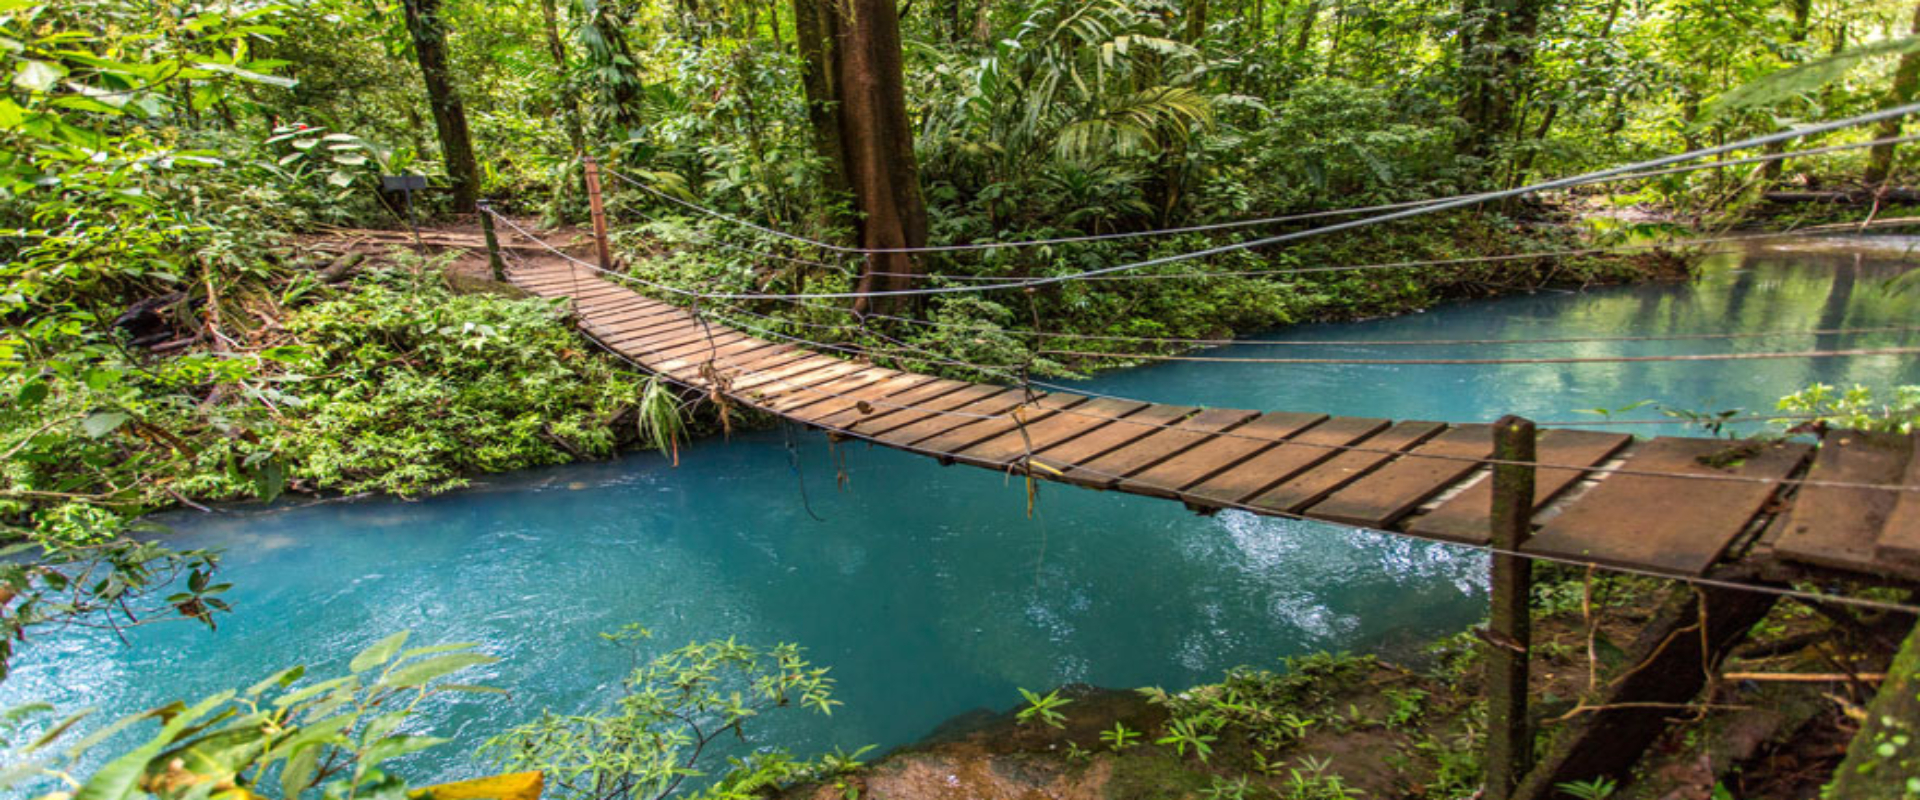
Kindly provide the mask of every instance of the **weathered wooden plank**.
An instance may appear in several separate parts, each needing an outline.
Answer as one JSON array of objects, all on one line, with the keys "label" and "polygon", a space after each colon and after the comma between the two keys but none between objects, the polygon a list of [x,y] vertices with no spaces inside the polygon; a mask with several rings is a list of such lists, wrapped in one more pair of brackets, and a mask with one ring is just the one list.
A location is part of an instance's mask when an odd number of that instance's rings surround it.
[{"label": "weathered wooden plank", "polygon": [[1894,508],[1883,526],[1876,543],[1876,552],[1886,565],[1909,578],[1920,580],[1920,432],[1909,436],[1910,459],[1899,483],[1907,489],[1900,492]]},{"label": "weathered wooden plank", "polygon": [[1248,504],[1258,509],[1287,514],[1297,514],[1343,486],[1391,459],[1398,453],[1416,445],[1445,429],[1444,423],[1421,421],[1402,421],[1377,434],[1350,446],[1357,449],[1345,449],[1285,482],[1255,497]]},{"label": "weathered wooden plank", "polygon": [[876,403],[884,402],[887,397],[914,389],[938,380],[930,376],[897,372],[894,376],[860,388],[842,393],[842,396],[825,398],[816,402],[797,405],[786,409],[783,414],[810,424],[847,410],[856,410],[863,404],[869,409],[876,409]]},{"label": "weathered wooden plank", "polygon": [[757,370],[751,374],[736,377],[728,387],[728,391],[737,397],[749,401],[758,394],[765,394],[754,390],[761,385],[779,381],[792,377],[846,363],[841,360],[815,354],[810,355],[770,369]]},{"label": "weathered wooden plank", "polygon": [[1658,438],[1633,451],[1622,469],[1634,471],[1751,478],[1757,481],[1715,481],[1622,473],[1611,475],[1547,523],[1525,548],[1529,552],[1604,564],[1627,565],[1678,574],[1701,575],[1772,498],[1783,480],[1805,460],[1810,447],[1788,443],[1762,444],[1704,439]]},{"label": "weathered wooden plank", "polygon": [[1200,412],[1196,407],[1154,404],[1121,418],[1115,419],[1074,438],[1068,439],[1034,456],[1030,461],[1039,468],[1032,470],[1034,474],[1058,480],[1069,469],[1104,456],[1145,438],[1159,433]]},{"label": "weathered wooden plank", "polygon": [[1021,425],[1031,427],[1055,416],[1061,411],[1077,407],[1089,401],[1086,396],[1069,393],[1050,393],[1039,397],[1034,403],[1024,403],[1009,411],[1006,416],[991,420],[978,420],[936,436],[928,437],[911,443],[911,449],[944,457],[1011,431],[1016,432]]},{"label": "weathered wooden plank", "polygon": [[781,347],[775,344],[751,338],[725,344],[709,352],[701,352],[647,362],[655,371],[676,372],[703,367],[710,363],[717,369],[750,357],[760,351]]},{"label": "weathered wooden plank", "polygon": [[1235,428],[1258,416],[1258,412],[1233,409],[1207,409],[1185,420],[1098,457],[1075,465],[1062,476],[1062,480],[1094,488],[1109,489],[1116,487],[1121,480],[1196,446],[1221,432]]},{"label": "weathered wooden plank", "polygon": [[725,329],[716,328],[709,333],[702,333],[689,339],[684,339],[675,344],[659,344],[650,348],[650,358],[659,361],[682,359],[694,361],[705,361],[721,346],[736,343],[765,343],[761,340]]},{"label": "weathered wooden plank", "polygon": [[902,374],[894,370],[869,365],[865,368],[815,386],[815,391],[806,396],[789,394],[769,399],[759,405],[764,410],[788,416],[792,409],[832,400],[836,397],[845,395]]},{"label": "weathered wooden plank", "polygon": [[[1841,569],[1873,571],[1876,567],[1878,539],[1899,498],[1897,491],[1804,484],[1795,496],[1788,522],[1773,545],[1774,554],[1796,561]],[[1814,481],[1897,485],[1903,480],[1913,453],[1913,440],[1909,435],[1872,433],[1850,430],[1832,430],[1826,434],[1805,478]]]},{"label": "weathered wooden plank", "polygon": [[1120,491],[1166,498],[1177,497],[1182,490],[1206,480],[1261,452],[1276,446],[1282,441],[1327,419],[1327,415],[1284,412],[1275,412],[1262,415],[1226,434],[1217,436],[1118,482]]},{"label": "weathered wooden plank", "polygon": [[834,430],[849,430],[864,421],[878,421],[886,417],[909,411],[917,404],[933,401],[952,393],[964,390],[975,385],[963,382],[941,379],[888,395],[863,406],[855,405],[832,414],[822,416],[815,419],[814,424]]},{"label": "weathered wooden plank", "polygon": [[[1492,482],[1482,480],[1443,502],[1433,511],[1412,520],[1407,527],[1408,531],[1420,536],[1470,544],[1487,544]],[[1550,429],[1540,433],[1537,450],[1538,463],[1590,467],[1601,465],[1633,440],[1630,435],[1563,429]],[[1583,470],[1540,467],[1535,471],[1534,510],[1536,514],[1587,473]]]},{"label": "weathered wooden plank", "polygon": [[1389,420],[1370,418],[1334,417],[1295,435],[1290,441],[1265,451],[1183,492],[1181,497],[1190,506],[1202,509],[1215,509],[1244,503],[1320,463],[1333,459],[1345,451],[1337,448],[1354,444],[1388,427]]},{"label": "weathered wooden plank", "polygon": [[730,362],[717,365],[715,371],[730,390],[732,383],[750,376],[780,368],[818,356],[810,351],[785,345],[779,345],[773,348],[755,351]]},{"label": "weathered wooden plank", "polygon": [[810,388],[872,366],[863,362],[845,361],[834,359],[835,363],[824,368],[800,372],[773,380],[754,383],[751,388],[743,389],[737,387],[730,393],[757,406],[774,399],[793,393],[802,393],[811,397],[822,396]]},{"label": "weathered wooden plank", "polygon": [[955,455],[956,460],[970,464],[999,469],[1032,453],[1039,453],[1128,415],[1149,407],[1148,403],[1107,398],[1099,398],[1026,426],[1024,432],[1010,420],[1005,423],[1007,429],[1001,435],[963,449]]},{"label": "weathered wooden plank", "polygon": [[1315,518],[1356,526],[1383,529],[1415,510],[1423,502],[1462,479],[1481,466],[1481,460],[1490,457],[1493,447],[1492,429],[1488,425],[1475,424],[1454,427],[1410,449],[1407,454],[1378,468],[1332,493],[1325,499],[1307,508],[1304,513]]},{"label": "weathered wooden plank", "polygon": [[989,420],[982,417],[998,419],[1022,407],[1045,400],[1046,394],[1029,395],[1022,390],[1010,388],[1007,392],[969,404],[951,409],[951,413],[936,416],[891,430],[879,438],[889,444],[903,449],[916,450],[916,443],[941,436]]},{"label": "weathered wooden plank", "polygon": [[649,330],[660,329],[666,326],[683,324],[689,320],[685,315],[664,312],[655,314],[621,313],[591,317],[583,317],[580,321],[583,326],[594,331],[603,338],[635,335]]},{"label": "weathered wooden plank", "polygon": [[1005,403],[1010,394],[1012,402],[1017,402],[1020,394],[1006,387],[991,385],[972,385],[967,388],[923,403],[913,403],[912,407],[884,417],[869,417],[850,426],[850,430],[870,438],[881,438],[898,429],[931,421],[949,426],[971,419],[970,415],[998,413],[993,411],[979,412],[961,410],[982,403]]}]

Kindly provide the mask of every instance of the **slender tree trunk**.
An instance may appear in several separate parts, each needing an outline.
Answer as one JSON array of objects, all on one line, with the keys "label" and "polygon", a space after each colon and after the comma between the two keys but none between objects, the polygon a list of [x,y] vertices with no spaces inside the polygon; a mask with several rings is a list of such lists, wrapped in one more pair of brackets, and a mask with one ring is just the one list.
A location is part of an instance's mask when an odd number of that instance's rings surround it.
[{"label": "slender tree trunk", "polygon": [[983,45],[990,43],[992,34],[992,26],[991,21],[993,0],[978,0],[975,10],[973,36],[975,43]]},{"label": "slender tree trunk", "polygon": [[[804,83],[816,144],[828,160],[838,165],[839,178],[852,192],[856,215],[853,221],[861,246],[872,249],[919,247],[926,243],[927,216],[920,188],[905,100],[902,55],[897,13],[893,0],[796,0],[802,51],[808,62]],[[915,288],[921,269],[915,259],[903,253],[870,254],[857,289],[862,292],[891,291]],[[899,298],[863,298],[855,303],[855,309],[881,311],[900,308]]]},{"label": "slender tree trunk", "polygon": [[1459,103],[1459,114],[1468,124],[1468,134],[1458,143],[1462,154],[1483,158],[1491,156],[1499,139],[1515,129],[1515,100],[1523,94],[1532,57],[1532,40],[1537,34],[1543,0],[1462,0],[1461,71],[1467,82]]},{"label": "slender tree trunk", "polygon": [[577,100],[570,81],[566,76],[570,69],[568,52],[561,34],[555,0],[541,0],[545,36],[551,57],[557,70],[562,76],[560,105],[563,111],[563,121],[572,151],[576,156],[585,152],[585,139]]},{"label": "slender tree trunk", "polygon": [[474,208],[478,188],[478,169],[471,143],[463,104],[454,85],[447,58],[446,29],[439,17],[440,0],[404,0],[405,17],[428,96],[453,194],[453,205],[456,211],[465,212]]},{"label": "slender tree trunk", "polygon": [[[1792,62],[1799,62],[1797,47],[1805,42],[1810,32],[1810,16],[1812,8],[1812,0],[1790,0],[1794,23],[1788,37],[1793,53],[1788,59]],[[1779,159],[1764,163],[1762,170],[1762,176],[1765,183],[1770,184],[1778,182],[1784,171],[1784,167],[1787,159]],[[1786,142],[1771,143],[1763,149],[1763,154],[1776,155],[1785,152]]]},{"label": "slender tree trunk", "polygon": [[[1916,88],[1920,88],[1920,56],[1910,50],[1899,58],[1893,84],[1883,107],[1894,107],[1910,102],[1915,95]],[[1869,163],[1864,176],[1865,182],[1870,185],[1881,184],[1891,177],[1896,145],[1888,143],[1874,146],[1869,153]],[[1890,138],[1900,136],[1904,120],[1897,117],[1881,121],[1876,128],[1875,138]],[[1912,29],[1914,33],[1920,34],[1920,5],[1916,5]]]},{"label": "slender tree trunk", "polygon": [[1187,4],[1185,19],[1185,33],[1187,43],[1197,46],[1201,44],[1205,36],[1209,13],[1208,0],[1187,0]]},{"label": "slender tree trunk", "polygon": [[1312,34],[1319,15],[1321,0],[1307,0],[1302,12],[1302,20],[1297,32],[1293,50],[1299,62],[1310,67],[1312,51]]}]

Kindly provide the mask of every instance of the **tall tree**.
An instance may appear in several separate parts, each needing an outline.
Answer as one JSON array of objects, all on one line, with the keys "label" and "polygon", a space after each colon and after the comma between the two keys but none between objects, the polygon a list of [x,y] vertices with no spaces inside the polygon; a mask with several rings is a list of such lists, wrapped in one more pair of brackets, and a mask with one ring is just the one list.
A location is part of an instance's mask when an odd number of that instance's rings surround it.
[{"label": "tall tree", "polygon": [[[1920,87],[1920,55],[1910,50],[1900,57],[1885,107],[1894,107],[1910,102]],[[1863,179],[1870,185],[1879,184],[1887,180],[1891,174],[1896,145],[1888,143],[1874,146],[1869,152],[1869,163]],[[1896,117],[1882,121],[1877,127],[1874,138],[1888,139],[1900,136],[1904,119]],[[1913,33],[1920,34],[1920,5],[1916,5],[1912,26]]]},{"label": "tall tree", "polygon": [[472,149],[464,107],[453,81],[448,63],[446,29],[439,16],[440,0],[404,0],[405,17],[428,96],[453,194],[455,210],[466,211],[474,207],[478,189],[478,166]]},{"label": "tall tree", "polygon": [[1457,109],[1467,124],[1468,132],[1458,143],[1461,153],[1484,158],[1493,154],[1497,141],[1515,134],[1515,106],[1532,60],[1532,41],[1538,30],[1543,0],[1462,0],[1460,35],[1460,71],[1464,86]]},{"label": "tall tree", "polygon": [[[835,168],[828,184],[851,191],[855,214],[852,221],[862,247],[877,249],[916,247],[926,244],[927,214],[919,183],[911,129],[906,110],[899,20],[894,0],[795,0],[797,40],[807,64],[803,80],[816,146]],[[912,289],[922,269],[914,258],[902,253],[871,253],[858,285],[861,292]],[[862,299],[855,304],[859,310],[896,308],[900,303]]]}]

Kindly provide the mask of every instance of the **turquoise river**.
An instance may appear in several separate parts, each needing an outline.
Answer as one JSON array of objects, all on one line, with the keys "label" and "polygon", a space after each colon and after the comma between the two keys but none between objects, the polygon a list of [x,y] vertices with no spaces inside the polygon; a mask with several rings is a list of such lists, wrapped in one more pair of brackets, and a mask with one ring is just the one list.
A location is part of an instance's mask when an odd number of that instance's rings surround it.
[{"label": "turquoise river", "polygon": [[[779,429],[697,442],[675,468],[657,454],[483,478],[473,489],[419,501],[376,499],[267,510],[166,516],[180,545],[222,547],[235,610],[214,633],[185,623],[150,626],[114,635],[79,629],[46,632],[21,646],[12,677],[0,686],[0,708],[37,698],[68,710],[97,705],[99,720],[248,683],[295,662],[335,675],[354,651],[390,632],[410,628],[416,643],[472,641],[503,660],[464,679],[510,689],[511,694],[430,702],[418,724],[455,741],[409,759],[417,779],[473,775],[473,750],[490,735],[540,713],[590,709],[616,687],[629,658],[595,635],[634,622],[650,628],[660,649],[708,636],[801,644],[840,681],[834,716],[773,714],[752,733],[755,745],[781,743],[800,753],[907,744],[964,711],[1014,706],[1018,687],[1192,685],[1240,663],[1276,667],[1279,657],[1324,649],[1403,651],[1473,623],[1483,614],[1485,559],[1469,549],[1232,512],[1200,518],[1174,503],[1044,484],[1031,518],[1020,480],[863,445],[845,447],[846,485],[836,486],[834,457],[819,434],[796,434],[797,460]],[[1104,375],[1084,385],[1099,392],[1184,404],[1471,422],[1517,412],[1544,421],[1598,419],[1578,411],[1655,400],[1673,409],[1770,411],[1775,398],[1817,381],[1886,387],[1920,381],[1920,358],[1873,356],[1755,361],[1456,366],[1167,364]],[[1700,281],[1468,301],[1394,319],[1289,328],[1265,338],[1287,341],[1489,339],[1779,331],[1917,324],[1920,288],[1889,289],[1916,240],[1882,238],[1757,247],[1715,258]],[[1325,357],[1606,356],[1910,345],[1920,335],[1882,334],[1547,344],[1498,347],[1357,345],[1231,348],[1232,354]],[[1641,426],[1634,433],[1683,433],[1685,428]],[[1662,419],[1651,405],[1623,416]]]}]

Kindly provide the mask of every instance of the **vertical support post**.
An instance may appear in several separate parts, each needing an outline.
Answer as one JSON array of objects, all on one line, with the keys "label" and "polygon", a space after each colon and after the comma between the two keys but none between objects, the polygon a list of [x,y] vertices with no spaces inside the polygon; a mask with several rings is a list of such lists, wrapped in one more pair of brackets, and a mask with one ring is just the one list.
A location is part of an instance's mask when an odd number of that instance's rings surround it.
[{"label": "vertical support post", "polygon": [[496,234],[492,211],[489,201],[482,200],[477,203],[479,220],[483,231],[493,278],[497,282],[505,282],[505,268]]},{"label": "vertical support post", "polygon": [[599,266],[604,270],[612,270],[613,266],[608,239],[606,220],[602,198],[597,161],[589,155],[584,157],[585,177],[589,195],[592,222],[596,243]]},{"label": "vertical support post", "polygon": [[1494,458],[1500,462],[1493,466],[1490,529],[1492,547],[1489,637],[1492,646],[1486,674],[1489,716],[1485,800],[1507,800],[1532,764],[1532,739],[1527,703],[1531,636],[1530,606],[1531,564],[1527,559],[1506,553],[1517,552],[1530,536],[1534,504],[1536,443],[1535,426],[1531,421],[1510,414],[1494,424]]}]

